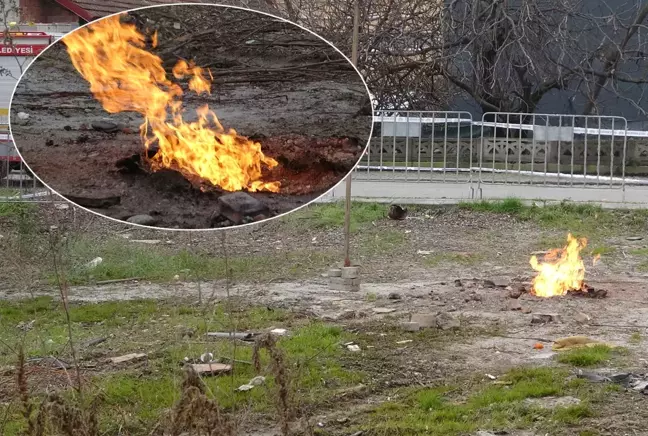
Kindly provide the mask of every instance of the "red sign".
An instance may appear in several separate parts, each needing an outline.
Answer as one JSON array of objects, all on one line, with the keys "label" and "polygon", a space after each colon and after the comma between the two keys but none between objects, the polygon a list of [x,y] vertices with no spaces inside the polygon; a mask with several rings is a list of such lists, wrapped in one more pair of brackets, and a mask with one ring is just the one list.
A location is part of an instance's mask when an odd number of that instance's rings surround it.
[{"label": "red sign", "polygon": [[42,45],[20,44],[16,44],[12,45],[0,45],[0,56],[24,56],[28,57],[35,56],[45,49],[49,45]]}]

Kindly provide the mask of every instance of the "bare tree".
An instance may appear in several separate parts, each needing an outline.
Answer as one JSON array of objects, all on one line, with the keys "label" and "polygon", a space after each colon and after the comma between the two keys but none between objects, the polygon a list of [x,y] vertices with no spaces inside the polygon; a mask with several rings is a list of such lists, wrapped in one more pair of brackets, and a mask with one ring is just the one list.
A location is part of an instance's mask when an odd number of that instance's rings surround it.
[{"label": "bare tree", "polygon": [[[568,107],[562,111],[577,114],[603,113],[607,101],[622,101],[642,115],[646,115],[644,96],[648,79],[645,34],[648,6],[645,2],[634,0],[359,0],[361,14],[360,44],[358,64],[380,109],[448,110],[464,99],[486,112],[534,113],[547,98],[559,91],[566,97]],[[355,0],[202,0],[202,2],[248,7],[282,17],[308,28],[330,41],[344,53],[350,55]]]}]

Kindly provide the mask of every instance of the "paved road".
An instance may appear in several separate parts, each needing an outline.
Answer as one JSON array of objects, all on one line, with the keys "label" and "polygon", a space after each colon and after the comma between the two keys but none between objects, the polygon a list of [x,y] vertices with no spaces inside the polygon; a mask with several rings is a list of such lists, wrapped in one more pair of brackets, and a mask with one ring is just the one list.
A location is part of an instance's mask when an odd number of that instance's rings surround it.
[{"label": "paved road", "polygon": [[[625,186],[625,191],[619,186],[611,187],[591,184],[570,186],[491,183],[481,183],[481,191],[477,182],[459,181],[435,182],[425,181],[421,182],[372,178],[371,180],[364,179],[360,174],[353,179],[352,194],[355,201],[374,201],[387,203],[432,204],[440,204],[483,199],[501,199],[513,197],[528,201],[539,200],[551,202],[569,201],[583,203],[600,203],[603,207],[624,208],[648,208],[648,185],[640,186]],[[345,195],[345,183],[343,182],[320,200],[324,202],[342,200]]]}]

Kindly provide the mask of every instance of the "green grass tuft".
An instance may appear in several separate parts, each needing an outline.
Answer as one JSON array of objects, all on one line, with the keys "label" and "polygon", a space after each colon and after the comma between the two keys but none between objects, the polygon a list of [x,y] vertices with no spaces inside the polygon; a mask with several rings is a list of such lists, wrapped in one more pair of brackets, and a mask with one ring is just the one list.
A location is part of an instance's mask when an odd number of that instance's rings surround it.
[{"label": "green grass tuft", "polygon": [[560,363],[569,364],[578,367],[589,367],[598,365],[611,359],[613,350],[610,346],[604,345],[594,345],[596,346],[578,348],[563,352],[558,356],[558,360]]}]

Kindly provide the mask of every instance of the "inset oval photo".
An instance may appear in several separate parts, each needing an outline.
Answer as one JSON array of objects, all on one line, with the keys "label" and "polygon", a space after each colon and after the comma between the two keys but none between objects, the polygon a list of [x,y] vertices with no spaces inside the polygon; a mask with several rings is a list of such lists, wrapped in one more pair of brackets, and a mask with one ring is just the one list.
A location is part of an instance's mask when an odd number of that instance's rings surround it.
[{"label": "inset oval photo", "polygon": [[341,181],[355,167],[365,150],[372,130],[372,110],[367,87],[356,69],[336,48],[318,36],[294,24],[266,14],[232,7],[184,4],[144,8],[100,19],[65,36],[37,57],[19,81],[11,103],[10,128],[19,153],[28,167],[46,186],[76,204],[104,216],[143,225],[173,229],[202,229],[237,226],[268,219],[295,209],[323,195]]}]

